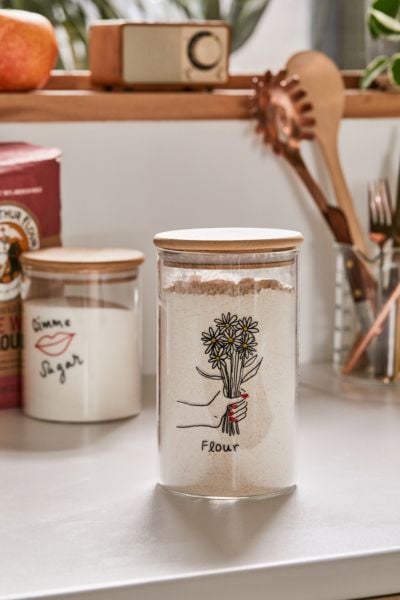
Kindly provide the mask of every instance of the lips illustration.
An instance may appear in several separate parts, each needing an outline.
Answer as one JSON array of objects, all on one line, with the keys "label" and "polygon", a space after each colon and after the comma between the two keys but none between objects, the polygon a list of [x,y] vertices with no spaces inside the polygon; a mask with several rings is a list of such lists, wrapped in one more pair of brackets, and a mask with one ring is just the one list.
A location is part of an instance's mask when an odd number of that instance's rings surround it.
[{"label": "lips illustration", "polygon": [[75,334],[71,333],[60,332],[52,335],[47,335],[43,336],[39,339],[35,345],[35,347],[43,353],[49,356],[59,356],[66,352],[66,351],[70,345]]}]

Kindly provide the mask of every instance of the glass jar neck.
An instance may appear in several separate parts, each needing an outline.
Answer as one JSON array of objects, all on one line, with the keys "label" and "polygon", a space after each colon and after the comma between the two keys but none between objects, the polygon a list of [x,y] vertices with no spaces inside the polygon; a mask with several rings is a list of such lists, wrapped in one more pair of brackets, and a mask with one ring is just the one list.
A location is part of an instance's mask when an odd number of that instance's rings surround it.
[{"label": "glass jar neck", "polygon": [[23,269],[23,273],[26,277],[44,280],[45,281],[57,281],[69,284],[85,285],[96,284],[106,284],[121,283],[133,281],[138,278],[138,269],[131,269],[124,271],[105,272],[101,271],[79,271],[73,272],[51,271],[46,271],[31,267],[25,266]]},{"label": "glass jar neck", "polygon": [[213,253],[187,252],[158,249],[158,258],[163,261],[164,266],[181,269],[186,268],[191,269],[195,268],[202,269],[235,269],[252,269],[284,266],[293,264],[298,254],[298,249],[283,251],[256,253],[250,253],[246,252],[240,253]]}]

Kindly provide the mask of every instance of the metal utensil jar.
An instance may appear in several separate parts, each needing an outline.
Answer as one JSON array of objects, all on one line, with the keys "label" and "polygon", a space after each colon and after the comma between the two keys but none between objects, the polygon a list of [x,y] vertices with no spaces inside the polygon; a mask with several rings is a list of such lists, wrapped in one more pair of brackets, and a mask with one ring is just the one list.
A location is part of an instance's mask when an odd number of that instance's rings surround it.
[{"label": "metal utensil jar", "polygon": [[159,363],[158,396],[160,456],[160,483],[173,492],[215,498],[268,497],[290,492],[295,486],[295,408],[297,361],[297,257],[302,235],[292,231],[268,229],[227,228],[174,231],[157,234],[154,241],[158,248],[159,268]]},{"label": "metal utensil jar", "polygon": [[50,248],[22,255],[23,275],[23,334],[24,338],[23,361],[23,410],[30,416],[46,420],[83,422],[111,420],[135,415],[140,411],[141,393],[139,277],[139,268],[144,256],[135,250]]}]

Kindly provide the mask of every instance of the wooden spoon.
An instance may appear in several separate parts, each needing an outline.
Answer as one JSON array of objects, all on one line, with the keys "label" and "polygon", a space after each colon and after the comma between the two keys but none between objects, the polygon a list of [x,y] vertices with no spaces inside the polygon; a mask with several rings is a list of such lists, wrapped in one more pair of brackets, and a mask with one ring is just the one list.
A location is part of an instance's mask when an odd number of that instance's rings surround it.
[{"label": "wooden spoon", "polygon": [[286,67],[289,75],[299,75],[302,86],[314,108],[313,112],[316,122],[314,129],[315,137],[322,151],[331,179],[338,205],[345,214],[354,243],[363,253],[367,254],[367,247],[363,232],[342,169],[338,152],[338,131],[344,108],[344,86],[341,74],[336,65],[325,55],[316,51],[305,51],[293,55],[289,60]]}]

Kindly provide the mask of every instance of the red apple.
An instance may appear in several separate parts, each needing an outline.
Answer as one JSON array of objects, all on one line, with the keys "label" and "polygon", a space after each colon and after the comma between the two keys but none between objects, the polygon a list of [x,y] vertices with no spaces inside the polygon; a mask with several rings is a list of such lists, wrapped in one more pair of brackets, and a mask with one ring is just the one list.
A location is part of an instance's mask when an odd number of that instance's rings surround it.
[{"label": "red apple", "polygon": [[54,29],[48,19],[41,15],[26,11],[10,9],[1,9],[0,14],[0,91],[24,91],[38,89],[44,86],[56,61],[58,50],[57,42]]}]

